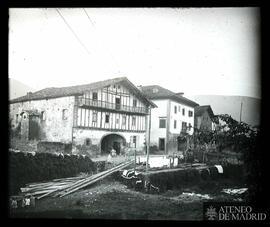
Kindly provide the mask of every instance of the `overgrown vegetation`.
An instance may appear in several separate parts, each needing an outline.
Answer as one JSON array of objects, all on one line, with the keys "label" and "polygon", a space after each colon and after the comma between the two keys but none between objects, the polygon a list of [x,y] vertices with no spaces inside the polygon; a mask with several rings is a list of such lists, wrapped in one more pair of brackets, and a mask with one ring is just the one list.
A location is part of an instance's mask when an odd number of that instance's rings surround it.
[{"label": "overgrown vegetation", "polygon": [[192,136],[184,135],[184,139],[188,141],[189,150],[194,150],[199,149],[202,153],[211,151],[207,147],[214,147],[211,145],[214,145],[216,153],[220,154],[226,149],[232,152],[241,155],[242,160],[244,165],[243,178],[245,178],[249,186],[250,198],[251,200],[255,200],[256,196],[261,192],[262,188],[259,183],[262,178],[261,159],[261,150],[259,149],[260,131],[258,128],[254,128],[247,124],[243,122],[239,122],[234,119],[229,115],[225,114],[220,115],[216,115],[214,120],[218,123],[214,131],[206,131],[202,130],[194,129],[194,133]]}]

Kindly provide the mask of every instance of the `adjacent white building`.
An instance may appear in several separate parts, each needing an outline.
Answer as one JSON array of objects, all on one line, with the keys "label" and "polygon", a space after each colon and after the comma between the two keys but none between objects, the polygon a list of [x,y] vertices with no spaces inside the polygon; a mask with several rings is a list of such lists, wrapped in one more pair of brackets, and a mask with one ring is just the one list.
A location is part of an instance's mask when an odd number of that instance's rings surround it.
[{"label": "adjacent white building", "polygon": [[175,93],[169,90],[157,85],[153,85],[151,86],[146,86],[140,87],[141,91],[154,103],[156,104],[158,108],[152,109],[151,112],[151,120],[150,143],[150,150],[154,150],[157,149],[160,153],[165,154],[176,152],[180,149],[178,138],[182,133],[187,133],[192,135],[194,130],[194,107],[199,105],[198,104],[184,97],[182,93]]}]

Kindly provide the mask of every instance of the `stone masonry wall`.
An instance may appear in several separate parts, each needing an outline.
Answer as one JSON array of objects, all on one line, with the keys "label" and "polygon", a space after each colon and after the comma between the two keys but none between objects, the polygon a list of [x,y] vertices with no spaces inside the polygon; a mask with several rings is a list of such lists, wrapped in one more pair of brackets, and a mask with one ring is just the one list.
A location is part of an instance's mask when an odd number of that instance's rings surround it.
[{"label": "stone masonry wall", "polygon": [[[70,96],[71,97],[63,97],[52,99],[37,100],[10,104],[10,111],[9,115],[12,120],[11,124],[12,124],[14,128],[22,121],[22,116],[20,115],[23,111],[27,110],[31,110],[36,111],[41,114],[44,110],[44,118],[40,120],[40,140],[55,142],[70,143],[72,140],[73,111],[74,107],[74,97]],[[63,119],[63,112],[64,108],[66,111],[66,119]],[[16,114],[18,114],[18,118],[16,122]]]}]

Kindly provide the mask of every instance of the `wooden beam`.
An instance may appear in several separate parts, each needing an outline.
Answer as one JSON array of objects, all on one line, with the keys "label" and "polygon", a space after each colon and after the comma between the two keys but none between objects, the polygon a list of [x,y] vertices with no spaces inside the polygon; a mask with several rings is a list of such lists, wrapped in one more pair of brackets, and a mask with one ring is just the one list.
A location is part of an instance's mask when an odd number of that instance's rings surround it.
[{"label": "wooden beam", "polygon": [[169,140],[170,124],[170,120],[171,106],[171,102],[169,99],[167,102],[167,113],[166,120],[167,118],[166,123],[166,134],[165,149],[165,154],[168,154],[168,148]]},{"label": "wooden beam", "polygon": [[132,163],[133,163],[133,161],[129,161],[125,163],[123,163],[107,171],[101,172],[99,175],[97,174],[85,182],[79,185],[76,185],[76,187],[72,187],[72,190],[70,190],[67,192],[61,195],[60,197],[62,197],[66,195],[70,194],[80,189],[90,185],[102,179],[103,179],[108,176],[115,172],[120,170],[126,167]]},{"label": "wooden beam", "polygon": [[84,109],[85,114],[84,115],[84,126],[86,126],[86,109]]}]

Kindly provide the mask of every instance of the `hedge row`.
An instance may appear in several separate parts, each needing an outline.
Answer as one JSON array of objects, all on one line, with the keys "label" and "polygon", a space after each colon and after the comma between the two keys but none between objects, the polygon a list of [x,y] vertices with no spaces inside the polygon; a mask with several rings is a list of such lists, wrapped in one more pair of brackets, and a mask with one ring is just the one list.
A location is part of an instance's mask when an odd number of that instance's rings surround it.
[{"label": "hedge row", "polygon": [[217,182],[223,179],[229,179],[233,181],[238,182],[242,181],[244,177],[243,170],[243,166],[239,165],[233,165],[229,164],[223,167],[223,174],[219,174],[217,168],[213,166],[209,167],[209,171],[205,169],[201,170],[192,169],[180,171],[162,172],[154,174],[149,174],[149,180],[154,186],[159,187],[160,191],[164,191],[174,189],[180,189],[184,186],[192,186],[196,185],[199,186],[203,185],[205,187],[212,187],[212,185],[207,183],[213,182]]},{"label": "hedge row", "polygon": [[48,153],[37,153],[33,155],[30,153],[21,153],[9,152],[9,190],[10,194],[16,194],[20,191],[20,187],[22,187],[27,183],[44,181],[51,180],[57,178],[72,177],[77,175],[82,172],[91,173],[96,171],[96,166],[94,162],[88,157],[79,156],[73,155],[56,155]]}]

